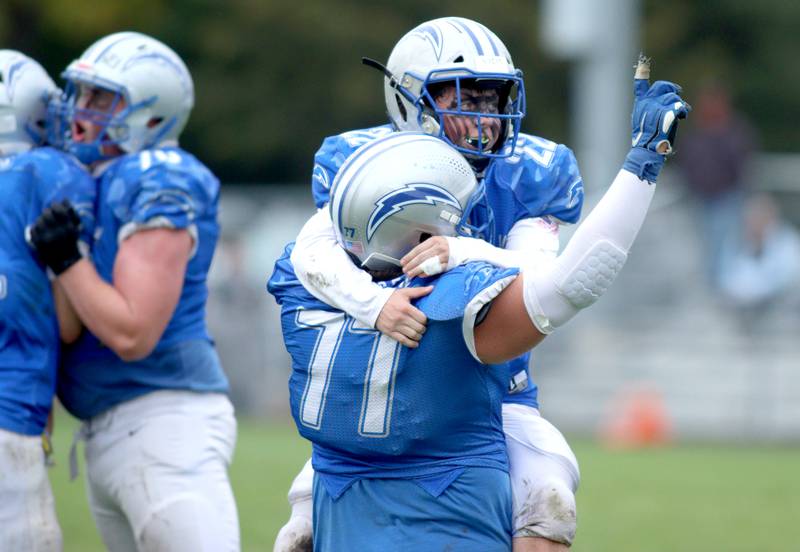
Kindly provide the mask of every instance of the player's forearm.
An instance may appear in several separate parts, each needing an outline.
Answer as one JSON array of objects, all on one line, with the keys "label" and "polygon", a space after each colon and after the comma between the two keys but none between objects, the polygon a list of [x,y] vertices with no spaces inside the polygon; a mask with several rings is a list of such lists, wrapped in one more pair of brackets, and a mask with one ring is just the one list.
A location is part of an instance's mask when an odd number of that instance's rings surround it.
[{"label": "player's forearm", "polygon": [[525,262],[526,256],[524,252],[508,250],[493,246],[489,243],[479,239],[466,237],[448,237],[447,239],[450,250],[448,265],[448,270],[462,264],[474,261],[484,261],[501,268],[520,267]]},{"label": "player's forearm", "polygon": [[164,329],[139,318],[135,309],[118,290],[101,278],[90,261],[83,259],[75,264],[59,276],[58,281],[81,321],[96,337],[124,360],[129,361],[142,358],[152,351]]},{"label": "player's forearm", "polygon": [[68,344],[77,340],[82,330],[82,325],[81,321],[70,302],[64,290],[57,280],[53,280],[52,286],[54,301],[59,327],[59,332],[61,341]]},{"label": "player's forearm", "polygon": [[622,169],[598,205],[579,227],[562,254],[546,267],[530,265],[523,269],[523,273],[495,298],[486,318],[475,330],[476,353],[482,362],[493,364],[509,360],[538,345],[546,335],[567,322],[581,310],[593,304],[613,282],[625,262],[629,250],[644,220],[654,193],[655,186]]},{"label": "player's forearm", "polygon": [[525,306],[533,322],[539,330],[545,334],[564,324],[580,310],[589,306],[602,296],[616,278],[627,259],[628,253],[646,217],[656,186],[626,170],[621,170],[600,202],[578,228],[563,252],[548,270],[539,271],[532,268],[524,270],[525,288]]},{"label": "player's forearm", "polygon": [[448,237],[449,256],[447,269],[472,261],[484,261],[501,268],[536,266],[540,267],[548,265],[557,256],[559,247],[559,224],[546,218],[531,217],[518,220],[508,232],[507,240],[504,248],[496,247],[489,243],[479,239],[464,237]]},{"label": "player's forearm", "polygon": [[484,261],[500,268],[540,267],[550,265],[558,250],[552,250],[547,247],[540,247],[534,240],[530,241],[525,249],[505,249],[494,246],[480,239],[461,237],[456,238],[448,238],[451,254],[448,264],[448,270],[471,261]]},{"label": "player's forearm", "polygon": [[368,273],[355,266],[342,248],[338,244],[327,211],[323,208],[307,222],[298,237],[291,255],[291,259],[297,278],[311,294],[323,302],[347,313],[363,324],[373,327],[392,290],[384,288],[373,282]]}]

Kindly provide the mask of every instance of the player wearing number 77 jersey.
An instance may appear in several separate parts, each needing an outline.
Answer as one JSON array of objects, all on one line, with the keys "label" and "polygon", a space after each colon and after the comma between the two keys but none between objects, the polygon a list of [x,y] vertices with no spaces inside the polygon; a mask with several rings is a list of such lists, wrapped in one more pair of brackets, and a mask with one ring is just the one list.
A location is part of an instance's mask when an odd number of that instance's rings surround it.
[{"label": "player wearing number 77 jersey", "polygon": [[602,295],[618,274],[649,207],[665,154],[671,151],[677,119],[687,116],[688,108],[671,83],[659,82],[648,89],[646,79],[637,79],[634,115],[641,131],[612,186],[552,266],[547,268],[499,269],[482,262],[466,264],[437,277],[385,280],[400,273],[400,257],[426,237],[467,232],[470,216],[485,198],[463,157],[441,141],[418,133],[401,133],[371,142],[348,159],[334,183],[330,210],[340,245],[387,288],[434,285],[433,292],[415,303],[430,319],[426,336],[417,349],[409,349],[313,297],[296,278],[286,253],[278,262],[268,287],[281,305],[284,340],[294,362],[290,388],[292,410],[299,432],[313,442],[315,550],[389,550],[410,549],[507,550],[511,548],[511,499],[501,413],[506,374],[496,365],[528,350]]},{"label": "player wearing number 77 jersey", "polygon": [[[476,21],[451,16],[423,22],[396,43],[385,67],[371,59],[368,63],[383,70],[385,101],[391,124],[353,131],[326,138],[316,155],[312,186],[315,203],[320,209],[302,229],[291,256],[297,276],[312,294],[410,347],[416,346],[425,330],[426,315],[410,304],[409,292],[418,295],[426,291],[381,288],[349,260],[337,244],[326,205],[330,199],[330,186],[344,161],[361,145],[399,130],[421,131],[444,140],[464,154],[477,178],[484,184],[491,213],[473,213],[473,222],[484,230],[482,236],[436,237],[418,246],[403,259],[405,273],[414,276],[417,270],[432,275],[474,259],[505,267],[518,266],[536,256],[542,263],[551,261],[558,253],[560,224],[577,222],[583,202],[583,184],[575,157],[568,147],[519,131],[526,104],[523,77],[502,41],[490,30]],[[529,376],[529,353],[507,362],[509,383],[504,402],[504,414],[512,477],[514,493],[515,536],[570,544],[575,532],[575,493],[579,482],[578,462],[561,433],[538,412],[538,388]],[[289,552],[300,534],[310,541],[311,471],[309,463],[291,486],[292,517],[276,540],[274,552]]]}]

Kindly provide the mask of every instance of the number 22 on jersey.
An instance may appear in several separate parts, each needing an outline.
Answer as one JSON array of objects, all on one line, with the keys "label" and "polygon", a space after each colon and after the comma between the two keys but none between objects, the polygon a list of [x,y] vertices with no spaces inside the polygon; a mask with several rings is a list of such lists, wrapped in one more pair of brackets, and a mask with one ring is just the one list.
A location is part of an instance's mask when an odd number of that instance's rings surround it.
[{"label": "number 22 on jersey", "polygon": [[295,322],[298,327],[318,332],[307,368],[308,375],[300,405],[300,420],[304,426],[315,429],[322,427],[326,398],[342,343],[350,336],[372,336],[371,349],[365,371],[358,430],[361,436],[382,438],[389,437],[396,372],[401,350],[399,343],[375,330],[362,326],[356,321],[340,312],[298,309]]}]

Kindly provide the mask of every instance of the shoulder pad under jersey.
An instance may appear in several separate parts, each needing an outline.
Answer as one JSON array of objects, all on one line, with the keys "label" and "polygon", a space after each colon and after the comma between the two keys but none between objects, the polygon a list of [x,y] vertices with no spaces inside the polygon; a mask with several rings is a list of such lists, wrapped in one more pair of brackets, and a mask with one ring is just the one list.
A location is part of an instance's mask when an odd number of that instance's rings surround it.
[{"label": "shoulder pad under jersey", "polygon": [[574,223],[579,220],[584,196],[582,178],[573,152],[566,146],[536,136],[521,134],[517,141],[514,153],[511,157],[496,160],[492,177],[500,184],[510,189],[513,193],[517,202],[515,220],[550,215],[563,222]]},{"label": "shoulder pad under jersey", "polygon": [[434,289],[430,294],[418,300],[416,306],[426,314],[429,319],[442,321],[462,318],[469,303],[486,289],[507,278],[516,276],[520,270],[516,268],[500,269],[490,264],[483,262],[471,262],[455,268],[437,277],[429,278],[417,278],[412,282],[416,285],[433,285]]},{"label": "shoulder pad under jersey", "polygon": [[325,138],[321,146],[315,155],[312,176],[312,193],[316,207],[320,208],[330,201],[330,189],[336,175],[346,159],[357,149],[364,144],[393,132],[391,125],[382,125],[375,127],[350,131],[337,135]]},{"label": "shoulder pad under jersey", "polygon": [[123,223],[146,224],[156,219],[171,227],[186,228],[203,216],[216,213],[219,191],[219,181],[207,168],[192,155],[177,148],[166,148],[149,150],[127,155],[110,168],[105,178],[111,178],[107,199],[116,217]]}]

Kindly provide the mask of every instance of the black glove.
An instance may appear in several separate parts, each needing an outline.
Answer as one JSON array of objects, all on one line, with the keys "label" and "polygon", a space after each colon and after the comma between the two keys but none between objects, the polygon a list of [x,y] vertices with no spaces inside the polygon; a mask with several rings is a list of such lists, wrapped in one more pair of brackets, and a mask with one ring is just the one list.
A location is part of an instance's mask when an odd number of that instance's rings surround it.
[{"label": "black glove", "polygon": [[37,251],[41,259],[58,276],[82,258],[78,248],[78,242],[81,225],[80,218],[67,199],[50,205],[38,218],[31,229],[31,242]]}]

